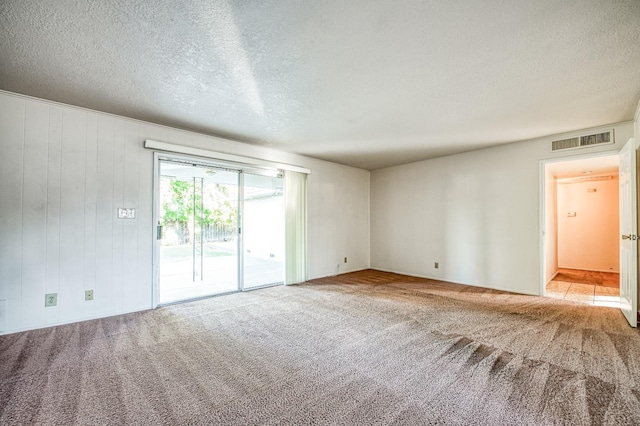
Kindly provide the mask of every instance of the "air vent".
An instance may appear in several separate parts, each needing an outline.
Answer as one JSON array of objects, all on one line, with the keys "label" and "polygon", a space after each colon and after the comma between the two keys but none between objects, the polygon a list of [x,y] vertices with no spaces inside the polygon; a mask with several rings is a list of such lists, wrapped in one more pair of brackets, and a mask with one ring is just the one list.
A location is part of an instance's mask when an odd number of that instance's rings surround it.
[{"label": "air vent", "polygon": [[582,147],[594,145],[598,144],[602,144],[611,143],[612,139],[611,136],[611,132],[606,132],[585,136],[580,137],[580,146]]},{"label": "air vent", "polygon": [[551,146],[551,151],[556,151],[572,149],[584,148],[602,144],[614,144],[613,130],[610,131],[588,135],[581,136],[559,140],[552,141]]},{"label": "air vent", "polygon": [[576,137],[574,138],[564,139],[562,140],[552,141],[552,151],[564,150],[567,149],[579,148],[580,146],[580,138]]}]

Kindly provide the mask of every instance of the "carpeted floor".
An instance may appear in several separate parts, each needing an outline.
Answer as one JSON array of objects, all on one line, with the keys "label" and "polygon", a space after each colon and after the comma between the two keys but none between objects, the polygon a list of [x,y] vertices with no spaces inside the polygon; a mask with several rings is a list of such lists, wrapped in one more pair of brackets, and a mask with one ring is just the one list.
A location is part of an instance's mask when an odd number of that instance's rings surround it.
[{"label": "carpeted floor", "polygon": [[629,326],[618,310],[541,297],[526,296],[365,270],[290,287],[277,287],[182,304],[145,312],[15,334],[0,337],[0,424],[124,424],[147,425],[176,424],[528,424],[598,424],[625,425],[640,424],[640,334]]}]

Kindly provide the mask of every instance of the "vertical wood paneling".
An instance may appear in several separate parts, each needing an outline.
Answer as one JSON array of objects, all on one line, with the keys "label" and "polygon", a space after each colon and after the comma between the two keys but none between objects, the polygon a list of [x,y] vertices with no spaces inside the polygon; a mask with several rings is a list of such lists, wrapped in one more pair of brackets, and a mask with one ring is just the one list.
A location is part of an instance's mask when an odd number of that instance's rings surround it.
[{"label": "vertical wood paneling", "polygon": [[97,159],[97,209],[96,232],[97,239],[96,256],[96,280],[94,290],[95,315],[103,315],[114,311],[115,295],[113,283],[113,272],[114,250],[113,242],[114,228],[113,219],[115,215],[114,207],[114,152],[115,130],[115,118],[100,114],[98,124]]},{"label": "vertical wood paneling", "polygon": [[96,310],[95,305],[96,261],[96,245],[97,237],[96,233],[97,211],[97,167],[98,115],[88,112],[86,120],[85,161],[84,159],[85,171],[84,226],[84,265],[83,290],[94,290],[94,301],[84,301],[84,291],[82,294],[84,317],[93,315]]},{"label": "vertical wood paneling", "polygon": [[47,158],[49,127],[49,109],[47,105],[38,102],[27,100],[25,111],[25,135],[23,163],[24,173],[22,192],[23,225],[21,262],[22,290],[21,327],[33,327],[45,323],[45,317],[44,298],[46,286],[46,279],[47,191]]},{"label": "vertical wood paneling", "polygon": [[112,307],[114,310],[118,310],[122,307],[122,303],[124,298],[123,269],[123,259],[126,255],[123,251],[123,237],[124,231],[123,220],[117,218],[117,207],[124,207],[124,159],[125,153],[124,146],[125,120],[117,118],[115,121],[114,138],[113,183],[113,203],[110,210],[111,218],[113,225],[112,233],[113,237],[112,277],[111,290],[113,292]]},{"label": "vertical wood paneling", "polygon": [[7,299],[6,326],[8,330],[20,327],[21,292],[22,198],[25,108],[26,102],[22,99],[7,97],[0,97],[0,131],[2,147],[2,155],[0,155],[0,202],[2,206],[0,214],[0,299]]},{"label": "vertical wood paneling", "polygon": [[60,228],[60,289],[58,293],[59,319],[63,321],[73,320],[79,317],[83,307],[84,250],[85,186],[85,168],[86,112],[73,109],[64,108],[63,113],[62,144],[61,159],[61,205]]},{"label": "vertical wood paneling", "polygon": [[[138,153],[139,174],[138,178],[139,182],[138,193],[139,212],[138,225],[139,230],[138,237],[138,282],[139,282],[137,299],[144,305],[151,307],[152,303],[153,275],[153,249],[155,230],[155,225],[153,221],[153,153],[140,145]],[[166,140],[166,133],[163,127],[143,124],[140,130],[140,139]]]},{"label": "vertical wood paneling", "polygon": [[[46,240],[46,272],[45,293],[55,293],[59,292],[60,266],[60,218],[61,196],[61,155],[62,133],[62,108],[57,106],[49,106],[49,126],[47,160],[47,197]],[[57,323],[58,319],[59,307],[45,307],[45,320],[47,324]]]},{"label": "vertical wood paneling", "polygon": [[[152,301],[152,250],[155,226],[152,222],[153,187],[152,152],[141,147],[144,139],[148,138],[245,155],[253,148],[175,129],[66,106],[0,92],[0,270],[0,299],[7,299],[5,315],[0,311],[0,333],[148,308]],[[331,229],[333,216],[325,213],[333,206],[318,205],[317,200],[326,195],[325,175],[335,167],[317,166],[309,186],[319,190],[315,197],[309,197],[310,235],[316,235],[321,239],[310,247],[310,252],[329,257],[328,262],[333,263],[336,253],[334,240],[324,241],[318,229]],[[117,207],[137,208],[136,220],[117,220]],[[44,293],[58,293],[58,307],[44,308]],[[94,288],[95,301],[84,302],[84,289]],[[271,151],[273,161],[288,158]],[[3,314],[8,320],[2,325]]]},{"label": "vertical wood paneling", "polygon": [[125,124],[124,145],[124,174],[123,197],[123,207],[136,209],[137,217],[133,219],[121,220],[124,228],[123,245],[123,251],[129,254],[123,258],[123,273],[124,291],[123,310],[133,310],[138,304],[136,297],[138,293],[137,289],[138,285],[138,226],[140,220],[138,198],[139,187],[138,176],[139,150],[142,142],[139,138],[140,123],[127,120]]}]

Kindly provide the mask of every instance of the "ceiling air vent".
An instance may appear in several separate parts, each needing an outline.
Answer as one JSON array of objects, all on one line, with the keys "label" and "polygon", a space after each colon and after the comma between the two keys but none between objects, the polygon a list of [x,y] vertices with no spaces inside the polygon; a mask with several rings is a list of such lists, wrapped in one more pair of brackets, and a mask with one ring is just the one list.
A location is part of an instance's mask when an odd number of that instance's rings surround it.
[{"label": "ceiling air vent", "polygon": [[550,150],[555,151],[583,148],[601,144],[614,144],[614,135],[613,130],[595,134],[580,136],[559,140],[552,141]]}]

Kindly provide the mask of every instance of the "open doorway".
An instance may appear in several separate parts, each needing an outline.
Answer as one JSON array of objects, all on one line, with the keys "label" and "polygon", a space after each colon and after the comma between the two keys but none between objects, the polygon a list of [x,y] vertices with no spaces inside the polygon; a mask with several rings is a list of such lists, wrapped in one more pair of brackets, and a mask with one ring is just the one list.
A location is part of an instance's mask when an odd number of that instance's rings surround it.
[{"label": "open doorway", "polygon": [[544,167],[545,231],[544,235],[545,273],[544,295],[598,306],[620,307],[619,196],[619,157],[616,153],[602,156],[546,163]]}]

